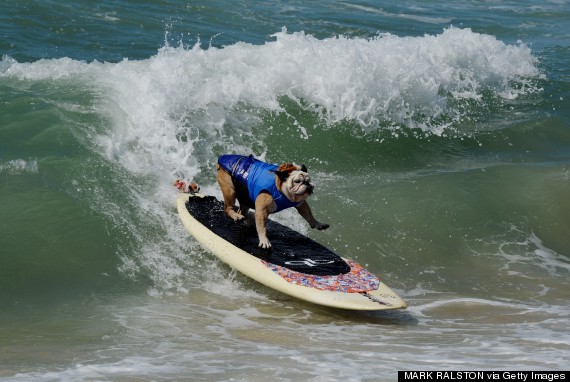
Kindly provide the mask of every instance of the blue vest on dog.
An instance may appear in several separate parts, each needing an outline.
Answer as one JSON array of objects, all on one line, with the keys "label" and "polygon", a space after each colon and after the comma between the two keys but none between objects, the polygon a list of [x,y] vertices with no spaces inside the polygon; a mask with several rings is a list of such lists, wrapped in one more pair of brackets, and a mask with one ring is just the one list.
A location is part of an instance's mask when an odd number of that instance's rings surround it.
[{"label": "blue vest on dog", "polygon": [[268,192],[273,198],[277,206],[277,212],[287,208],[299,206],[299,202],[291,202],[277,187],[275,181],[275,172],[278,168],[278,165],[266,163],[254,158],[252,155],[248,156],[236,155],[223,155],[218,158],[218,164],[227,172],[231,175],[233,180],[241,183],[247,186],[250,206],[254,206],[256,198],[263,191]]}]

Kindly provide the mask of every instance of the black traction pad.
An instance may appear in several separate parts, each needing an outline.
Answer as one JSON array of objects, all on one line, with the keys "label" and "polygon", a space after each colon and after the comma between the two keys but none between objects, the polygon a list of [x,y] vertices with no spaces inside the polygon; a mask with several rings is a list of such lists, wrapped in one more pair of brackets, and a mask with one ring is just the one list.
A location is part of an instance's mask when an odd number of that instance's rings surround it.
[{"label": "black traction pad", "polygon": [[258,258],[273,264],[284,267],[296,272],[319,276],[330,276],[349,273],[351,267],[338,255],[322,245],[299,233],[275,221],[268,220],[267,227],[267,234],[272,246],[270,249],[263,249],[258,247],[259,241],[253,220],[253,216],[250,212],[251,224],[247,224],[244,220],[236,223],[223,212],[223,203],[212,196],[200,197],[191,195],[186,203],[187,211],[197,220],[217,235],[239,248]]}]

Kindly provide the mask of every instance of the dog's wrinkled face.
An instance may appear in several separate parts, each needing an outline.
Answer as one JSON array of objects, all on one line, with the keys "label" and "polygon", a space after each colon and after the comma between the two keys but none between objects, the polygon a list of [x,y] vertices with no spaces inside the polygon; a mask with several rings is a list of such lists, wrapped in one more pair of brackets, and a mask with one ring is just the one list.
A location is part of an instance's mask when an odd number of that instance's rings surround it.
[{"label": "dog's wrinkled face", "polygon": [[314,187],[310,182],[311,178],[308,174],[305,166],[300,166],[293,164],[286,163],[279,166],[278,170],[276,171],[277,177],[277,186],[292,202],[300,202],[306,200],[313,192]]},{"label": "dog's wrinkled face", "polygon": [[284,185],[290,190],[290,194],[293,198],[293,201],[298,202],[305,200],[313,193],[313,186],[310,182],[310,176],[306,172],[300,171],[293,171],[287,179]]}]

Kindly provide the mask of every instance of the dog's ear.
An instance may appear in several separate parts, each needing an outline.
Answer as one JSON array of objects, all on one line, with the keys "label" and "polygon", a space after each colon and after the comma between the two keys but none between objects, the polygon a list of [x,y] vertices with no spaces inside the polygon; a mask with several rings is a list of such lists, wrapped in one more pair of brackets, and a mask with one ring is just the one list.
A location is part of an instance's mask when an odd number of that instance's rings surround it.
[{"label": "dog's ear", "polygon": [[308,172],[308,170],[305,164],[302,164],[301,167],[301,171],[304,172]]},{"label": "dog's ear", "polygon": [[290,163],[282,163],[275,171],[275,172],[279,179],[283,180],[284,181],[285,180],[290,176],[291,172],[296,170],[297,168],[294,164]]},{"label": "dog's ear", "polygon": [[284,181],[289,177],[290,173],[291,172],[283,171],[277,171],[276,169],[275,173],[280,180]]}]

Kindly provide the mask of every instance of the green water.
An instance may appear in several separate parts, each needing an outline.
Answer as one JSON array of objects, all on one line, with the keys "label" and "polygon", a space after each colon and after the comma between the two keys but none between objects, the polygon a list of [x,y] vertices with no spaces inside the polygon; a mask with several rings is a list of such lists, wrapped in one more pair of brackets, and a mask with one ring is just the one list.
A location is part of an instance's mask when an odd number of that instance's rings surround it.
[{"label": "green water", "polygon": [[[0,6],[0,25],[5,32],[0,48],[0,380],[54,380],[329,381],[396,381],[398,370],[557,370],[569,364],[570,339],[567,334],[570,260],[570,135],[567,4],[563,2],[332,2],[220,2],[146,1],[85,2],[9,1]],[[327,231],[313,231],[291,210],[273,217],[370,269],[409,303],[407,311],[376,313],[345,312],[311,305],[274,292],[234,272],[197,245],[178,220],[173,179],[195,179],[205,192],[220,196],[215,177],[216,156],[231,152],[255,155],[272,162],[291,161],[306,164],[317,188],[310,203],[317,218],[332,225]]]}]

